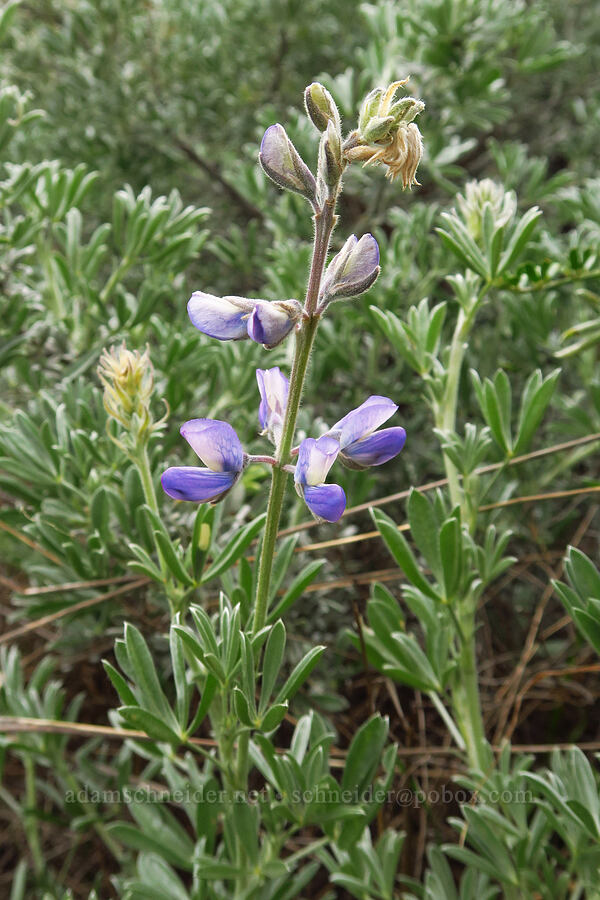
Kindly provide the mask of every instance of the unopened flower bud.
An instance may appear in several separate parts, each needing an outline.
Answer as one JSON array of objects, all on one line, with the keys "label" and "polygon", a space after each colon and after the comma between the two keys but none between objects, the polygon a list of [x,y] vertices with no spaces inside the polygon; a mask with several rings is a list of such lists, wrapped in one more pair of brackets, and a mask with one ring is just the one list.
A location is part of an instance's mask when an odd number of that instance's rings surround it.
[{"label": "unopened flower bud", "polygon": [[482,234],[483,220],[486,205],[490,207],[496,227],[505,226],[513,217],[517,207],[515,194],[511,191],[505,192],[503,186],[490,179],[484,179],[480,181],[471,181],[466,184],[464,195],[457,195],[457,210],[463,219],[469,233],[475,240],[479,240]]},{"label": "unopened flower bud", "polygon": [[[319,177],[327,188],[325,192],[327,196],[336,191],[343,171],[344,165],[342,157],[340,136],[336,129],[331,120],[321,138],[319,149]],[[324,193],[320,189],[319,194]]]},{"label": "unopened flower bud", "polygon": [[374,116],[367,124],[361,133],[362,140],[368,143],[379,141],[383,141],[391,139],[393,128],[395,124],[393,116],[380,117]]},{"label": "unopened flower bud", "polygon": [[384,92],[382,88],[376,88],[368,93],[363,102],[359,115],[358,130],[362,133],[367,125],[373,117],[377,116],[382,96]]},{"label": "unopened flower bud", "polygon": [[322,132],[326,131],[329,122],[332,122],[337,132],[340,132],[341,126],[339,112],[335,102],[329,91],[322,84],[315,82],[310,85],[305,89],[304,98],[306,111],[308,116],[317,129]]},{"label": "unopened flower bud", "polygon": [[267,434],[273,443],[278,449],[283,429],[289,391],[289,382],[278,366],[267,370],[257,369],[256,374],[261,400],[259,408],[259,421],[262,434]]},{"label": "unopened flower bud", "polygon": [[423,102],[412,97],[406,97],[392,104],[390,108],[390,116],[392,116],[396,124],[409,124],[424,110],[425,106]]},{"label": "unopened flower bud", "polygon": [[315,201],[316,191],[316,182],[313,175],[298,153],[293,144],[288,137],[282,125],[276,124],[268,128],[263,137],[259,154],[259,161],[266,174],[280,187],[299,193],[311,202]]},{"label": "unopened flower bud", "polygon": [[153,389],[153,371],[147,347],[141,355],[139,351],[129,351],[123,342],[120,346],[104,350],[99,360],[98,373],[104,387],[104,406],[109,416],[119,422],[130,434],[131,441],[126,441],[128,446],[121,444],[125,449],[131,449],[140,439],[146,440],[150,433],[163,423],[155,423],[149,408]]},{"label": "unopened flower bud", "polygon": [[319,308],[323,309],[326,304],[338,298],[356,296],[367,290],[376,280],[380,272],[379,261],[379,250],[377,242],[371,234],[365,234],[358,240],[354,234],[349,237],[340,251],[331,261],[325,273],[322,285]]}]

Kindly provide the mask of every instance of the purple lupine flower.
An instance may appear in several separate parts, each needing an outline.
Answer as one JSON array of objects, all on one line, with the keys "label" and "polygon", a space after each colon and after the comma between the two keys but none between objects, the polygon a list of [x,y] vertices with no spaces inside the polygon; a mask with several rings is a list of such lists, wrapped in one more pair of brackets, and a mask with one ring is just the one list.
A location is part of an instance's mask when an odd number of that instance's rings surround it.
[{"label": "purple lupine flower", "polygon": [[193,325],[202,332],[218,340],[241,340],[250,338],[270,349],[280,343],[294,327],[303,310],[297,300],[277,301],[257,300],[234,296],[219,297],[200,291],[195,291],[188,303],[188,314]]},{"label": "purple lupine flower", "polygon": [[294,478],[297,492],[302,496],[314,516],[318,519],[329,522],[337,522],[344,512],[346,501],[345,493],[339,485],[323,483],[340,450],[339,442],[326,434],[318,439],[307,438],[300,444]]},{"label": "purple lupine flower", "polygon": [[211,337],[221,341],[228,340],[241,340],[248,338],[247,321],[255,306],[255,301],[245,298],[233,296],[219,297],[200,291],[195,291],[188,302],[188,315],[194,327]]},{"label": "purple lupine flower", "polygon": [[403,448],[406,438],[406,433],[403,427],[394,427],[376,431],[380,425],[387,421],[399,407],[391,399],[375,395],[370,397],[360,406],[350,412],[333,426],[327,434],[338,441],[340,450],[340,459],[348,468],[360,469],[381,465],[396,456]]},{"label": "purple lupine flower", "polygon": [[208,419],[193,419],[183,424],[180,432],[208,468],[196,467],[170,467],[162,474],[161,483],[166,493],[174,499],[201,502],[217,502],[231,489],[240,476],[245,464],[245,455],[240,441],[234,429],[226,422]]},{"label": "purple lupine flower", "polygon": [[365,234],[358,240],[354,234],[349,237],[340,251],[330,262],[325,272],[320,295],[320,304],[321,308],[329,302],[340,297],[350,297],[358,295],[367,290],[376,280],[380,272],[379,261],[379,249],[376,239],[370,234]]},{"label": "purple lupine flower", "polygon": [[259,161],[266,174],[280,187],[299,193],[310,201],[314,201],[316,196],[316,182],[312,173],[297,151],[281,124],[274,124],[267,129],[262,139],[259,155]]},{"label": "purple lupine flower", "polygon": [[248,319],[247,328],[248,335],[256,342],[262,344],[267,349],[271,349],[281,343],[294,327],[302,312],[302,307],[296,300],[280,301],[272,301],[256,300],[253,312]]},{"label": "purple lupine flower", "polygon": [[273,443],[278,446],[281,436],[284,421],[289,389],[289,381],[277,366],[268,370],[256,369],[256,375],[261,398],[258,416],[261,429],[263,434],[267,434]]}]

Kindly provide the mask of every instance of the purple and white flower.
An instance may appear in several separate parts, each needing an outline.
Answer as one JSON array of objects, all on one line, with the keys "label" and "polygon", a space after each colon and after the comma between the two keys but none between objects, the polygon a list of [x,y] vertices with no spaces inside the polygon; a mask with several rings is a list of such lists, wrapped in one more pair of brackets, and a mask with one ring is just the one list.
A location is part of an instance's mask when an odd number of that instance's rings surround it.
[{"label": "purple and white flower", "polygon": [[340,519],[345,509],[346,499],[343,489],[337,484],[325,484],[325,479],[340,450],[339,442],[327,434],[318,439],[307,438],[300,444],[294,478],[297,492],[302,496],[310,510],[317,519],[334,523]]},{"label": "purple and white flower", "polygon": [[275,301],[257,300],[234,296],[219,297],[200,291],[195,291],[188,303],[188,315],[193,325],[202,332],[218,340],[242,340],[250,338],[270,349],[280,343],[291,331],[300,317],[302,309],[297,300]]},{"label": "purple and white flower", "polygon": [[283,427],[289,390],[289,382],[287,378],[281,371],[278,366],[267,370],[257,369],[256,374],[261,399],[258,416],[262,434],[266,434],[276,447],[278,447]]},{"label": "purple and white flower", "polygon": [[208,468],[186,466],[182,467],[170,467],[163,473],[161,481],[164,491],[173,499],[214,503],[223,498],[236,482],[242,473],[246,459],[242,445],[234,429],[226,422],[208,419],[193,419],[183,424],[179,431]]},{"label": "purple and white flower", "polygon": [[381,465],[395,457],[404,447],[406,436],[404,428],[398,427],[376,430],[394,414],[399,407],[391,399],[381,396],[373,395],[357,408],[351,411],[333,426],[326,435],[338,441],[340,459],[348,468],[359,469]]},{"label": "purple and white flower", "polygon": [[370,234],[365,234],[358,240],[355,235],[351,235],[337,255],[333,257],[325,272],[320,294],[320,308],[324,307],[327,303],[340,297],[351,297],[359,295],[368,289],[376,280],[380,272],[379,259],[379,249],[376,239]]},{"label": "purple and white flower", "polygon": [[247,322],[254,309],[255,301],[245,298],[234,296],[219,297],[200,291],[195,291],[188,302],[188,315],[194,327],[211,337],[221,341],[228,340],[240,340],[248,338]]}]

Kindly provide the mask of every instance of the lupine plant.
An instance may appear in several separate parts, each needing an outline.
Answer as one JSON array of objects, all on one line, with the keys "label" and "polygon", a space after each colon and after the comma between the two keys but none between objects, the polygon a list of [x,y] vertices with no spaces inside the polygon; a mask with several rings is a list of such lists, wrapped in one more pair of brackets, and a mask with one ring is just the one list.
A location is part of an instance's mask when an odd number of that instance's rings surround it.
[{"label": "lupine plant", "polygon": [[[254,340],[268,350],[293,337],[294,351],[289,381],[279,367],[256,370],[259,424],[275,455],[248,455],[231,423],[199,417],[181,425],[181,434],[205,466],[171,466],[162,473],[162,488],[171,498],[203,504],[221,502],[251,464],[268,465],[272,475],[266,514],[260,517],[225,552],[226,566],[264,523],[255,584],[240,564],[240,582],[231,599],[221,593],[216,621],[193,601],[193,589],[208,575],[196,567],[197,577],[188,568],[210,522],[203,506],[199,510],[192,545],[183,557],[172,544],[161,523],[145,447],[153,434],[165,426],[151,416],[152,374],[148,354],[131,353],[124,346],[104,355],[100,367],[106,412],[118,428],[108,433],[137,468],[153,526],[160,569],[173,616],[170,649],[178,699],[173,712],[158,682],[143,635],[129,624],[116,656],[123,674],[106,662],[107,671],[123,703],[117,713],[128,725],[142,728],[151,738],[176,746],[187,743],[205,717],[209,718],[218,753],[203,753],[221,788],[218,807],[224,814],[225,840],[219,842],[213,829],[201,840],[194,867],[196,883],[214,883],[208,895],[221,896],[219,884],[231,883],[232,896],[279,896],[290,876],[294,876],[284,895],[293,897],[314,873],[303,861],[328,845],[343,856],[358,841],[367,839],[366,827],[378,810],[393,772],[395,752],[390,746],[381,758],[385,774],[375,800],[365,801],[362,795],[372,784],[387,735],[387,723],[379,716],[371,717],[353,741],[341,785],[330,777],[326,750],[331,738],[323,725],[308,715],[297,724],[289,755],[277,759],[270,739],[287,714],[289,702],[320,659],[324,646],[312,647],[280,685],[286,630],[280,615],[290,600],[273,605],[273,573],[280,559],[275,546],[286,489],[291,474],[296,490],[318,522],[338,522],[346,507],[344,489],[325,480],[336,459],[358,471],[389,462],[403,449],[407,434],[401,425],[380,429],[399,409],[395,401],[373,394],[317,438],[306,437],[294,446],[297,418],[314,339],[322,317],[336,312],[329,304],[366,292],[379,275],[379,249],[372,235],[350,236],[327,265],[327,259],[344,169],[354,160],[384,164],[391,181],[400,174],[405,187],[412,185],[422,152],[421,137],[414,120],[424,105],[411,97],[395,98],[404,81],[371,91],[363,103],[357,128],[344,138],[335,101],[323,86],[313,82],[304,93],[307,114],[321,135],[315,177],[278,123],[265,131],[258,158],[265,172],[281,187],[301,194],[311,206],[314,219],[314,245],[304,306],[297,300],[268,301],[194,291],[187,308],[192,325],[218,341]],[[280,852],[299,828],[318,824],[324,829],[323,835],[284,861]],[[255,766],[266,780],[266,792],[257,805],[248,803],[248,777]],[[380,849],[389,856],[386,889],[392,889],[400,840],[398,836]],[[189,666],[201,698],[194,716],[190,717],[191,686],[186,673]],[[137,555],[149,574],[156,570],[143,549]]]},{"label": "lupine plant", "polygon": [[0,636],[0,895],[16,900],[85,897],[281,900],[292,897],[365,900],[598,899],[600,841],[596,727],[600,580],[593,557],[600,400],[597,372],[600,207],[593,151],[597,144],[597,15],[584,3],[427,0],[418,9],[406,0],[258,5],[250,0],[101,3],[6,3],[0,13],[0,379],[0,543],[6,632]]}]

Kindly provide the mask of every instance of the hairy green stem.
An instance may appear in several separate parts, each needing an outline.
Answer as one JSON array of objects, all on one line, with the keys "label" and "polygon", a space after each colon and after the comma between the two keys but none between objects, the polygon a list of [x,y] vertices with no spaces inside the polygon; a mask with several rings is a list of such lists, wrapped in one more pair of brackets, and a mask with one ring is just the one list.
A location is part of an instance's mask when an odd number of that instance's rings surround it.
[{"label": "hairy green stem", "polygon": [[316,311],[321,281],[331,235],[335,224],[334,203],[329,201],[315,216],[315,240],[306,297],[305,313],[296,335],[295,352],[290,379],[289,392],[283,429],[277,455],[277,463],[273,468],[259,568],[253,626],[253,634],[257,633],[265,625],[269,599],[271,577],[276,542],[288,474],[282,468],[289,460],[294,438],[297,417],[312,347],[320,317]]},{"label": "hairy green stem", "polygon": [[[154,486],[146,444],[140,441],[135,453],[132,457],[141,479],[145,499],[148,506],[155,514],[159,516],[159,509]],[[155,543],[160,570],[164,580],[165,589],[172,617],[178,611],[180,604],[180,593],[177,587],[171,581],[168,568],[161,550],[156,541]]]},{"label": "hairy green stem", "polygon": [[148,454],[146,445],[142,444],[138,448],[134,458],[140,477],[146,502],[150,509],[157,514],[159,514],[158,505],[152,477]]},{"label": "hairy green stem", "polygon": [[486,741],[480,702],[478,677],[476,661],[476,648],[474,630],[470,631],[463,642],[458,660],[458,667],[452,691],[452,699],[454,715],[466,745],[466,750],[469,766],[485,773],[491,766],[493,761],[489,746]]},{"label": "hairy green stem", "polygon": [[[465,597],[459,603],[456,613],[459,626],[457,633],[460,645],[457,669],[452,690],[452,702],[454,718],[463,737],[470,766],[485,772],[494,762],[486,740],[481,708],[476,660],[475,623],[476,606],[471,597]],[[466,311],[461,308],[458,315],[450,347],[445,388],[441,406],[435,420],[439,429],[455,434],[459,384],[466,347],[466,342],[476,314],[489,287],[486,283]],[[444,452],[444,462],[452,505],[460,507],[463,520],[473,532],[476,523],[455,465]]]},{"label": "hairy green stem", "polygon": [[[451,344],[450,353],[447,370],[447,376],[442,408],[440,412],[438,427],[445,431],[454,432],[456,425],[456,417],[459,382],[465,350],[465,340],[468,320],[461,308],[458,316]],[[453,506],[459,505],[462,509],[464,502],[457,469],[452,461],[444,454],[445,465],[450,495]]]}]

